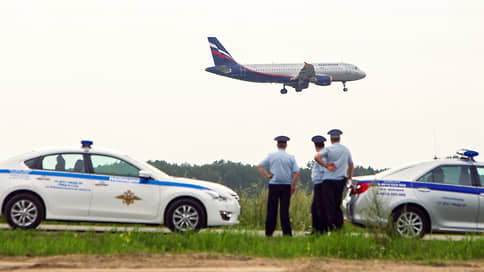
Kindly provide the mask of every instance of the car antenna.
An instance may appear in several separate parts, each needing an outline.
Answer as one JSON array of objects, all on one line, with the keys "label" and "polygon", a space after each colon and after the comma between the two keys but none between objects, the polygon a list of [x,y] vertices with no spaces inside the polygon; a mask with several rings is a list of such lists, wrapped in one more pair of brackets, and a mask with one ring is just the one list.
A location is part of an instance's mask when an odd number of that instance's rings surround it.
[{"label": "car antenna", "polygon": [[436,130],[434,127],[433,134],[433,140],[434,154],[434,158],[432,159],[436,160],[438,159],[438,158],[436,154]]}]

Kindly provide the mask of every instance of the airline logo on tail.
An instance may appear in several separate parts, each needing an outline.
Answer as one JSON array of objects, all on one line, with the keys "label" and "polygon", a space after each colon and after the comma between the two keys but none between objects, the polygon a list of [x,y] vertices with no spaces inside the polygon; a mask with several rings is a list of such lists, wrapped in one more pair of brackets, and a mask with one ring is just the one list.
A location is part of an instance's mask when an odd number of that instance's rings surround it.
[{"label": "airline logo on tail", "polygon": [[214,60],[214,64],[216,65],[220,65],[235,64],[235,62],[231,55],[229,53],[218,40],[217,38],[213,37],[208,37],[208,39],[212,55]]}]

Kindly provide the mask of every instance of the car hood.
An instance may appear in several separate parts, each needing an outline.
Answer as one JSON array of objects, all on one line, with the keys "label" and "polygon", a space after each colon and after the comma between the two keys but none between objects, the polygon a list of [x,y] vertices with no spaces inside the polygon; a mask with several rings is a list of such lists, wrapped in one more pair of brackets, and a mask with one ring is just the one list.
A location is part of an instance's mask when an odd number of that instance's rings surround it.
[{"label": "car hood", "polygon": [[202,186],[213,190],[219,193],[230,196],[235,196],[237,195],[235,191],[234,191],[228,187],[214,182],[198,180],[194,179],[177,177],[172,177],[174,182],[178,182],[195,185]]}]

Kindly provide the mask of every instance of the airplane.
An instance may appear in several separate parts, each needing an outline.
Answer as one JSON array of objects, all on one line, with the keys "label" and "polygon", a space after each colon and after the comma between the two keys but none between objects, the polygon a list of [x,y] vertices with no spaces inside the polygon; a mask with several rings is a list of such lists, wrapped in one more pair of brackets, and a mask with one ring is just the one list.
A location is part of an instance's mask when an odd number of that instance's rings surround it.
[{"label": "airplane", "polygon": [[299,93],[304,89],[308,88],[310,82],[320,86],[327,86],[336,81],[342,82],[343,86],[343,91],[347,92],[346,82],[363,79],[366,75],[363,71],[353,64],[341,63],[320,63],[310,64],[305,62],[301,64],[250,64],[242,65],[237,63],[216,37],[208,37],[209,43],[215,66],[204,69],[208,72],[235,79],[253,82],[283,83],[283,87],[280,91],[282,95],[287,93],[286,85],[292,87]]}]

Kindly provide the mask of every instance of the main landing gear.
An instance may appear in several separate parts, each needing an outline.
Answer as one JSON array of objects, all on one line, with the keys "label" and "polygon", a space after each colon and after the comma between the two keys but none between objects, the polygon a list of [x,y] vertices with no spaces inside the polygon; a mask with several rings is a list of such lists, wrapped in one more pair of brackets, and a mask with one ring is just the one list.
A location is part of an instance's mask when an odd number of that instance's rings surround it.
[{"label": "main landing gear", "polygon": [[346,84],[345,86],[346,81],[342,81],[343,85],[343,91],[346,92],[348,91],[348,88],[346,88]]},{"label": "main landing gear", "polygon": [[282,89],[280,90],[281,94],[286,94],[288,92],[286,88],[285,89],[285,84],[284,84]]}]

